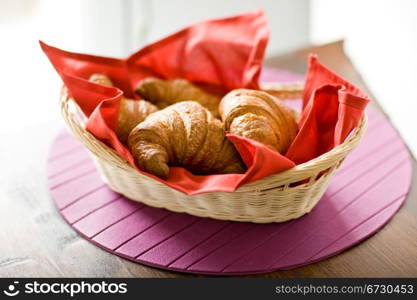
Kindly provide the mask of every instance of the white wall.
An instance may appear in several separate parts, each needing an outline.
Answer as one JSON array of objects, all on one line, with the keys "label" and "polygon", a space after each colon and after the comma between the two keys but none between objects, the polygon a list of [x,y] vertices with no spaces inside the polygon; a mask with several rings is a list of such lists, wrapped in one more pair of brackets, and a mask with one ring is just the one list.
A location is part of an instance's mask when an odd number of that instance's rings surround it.
[{"label": "white wall", "polygon": [[312,0],[311,5],[311,15],[310,22],[311,38],[314,43],[321,43],[342,38],[346,38],[346,51],[380,104],[390,117],[405,139],[415,156],[417,156],[417,135],[416,131],[417,125],[417,0],[403,0],[399,1],[391,0],[368,0],[364,1],[356,0]]},{"label": "white wall", "polygon": [[309,0],[197,0],[153,0],[149,2],[149,14],[147,17],[149,21],[149,30],[146,38],[146,42],[150,42],[158,39],[189,24],[203,19],[212,18],[223,17],[240,13],[256,8],[263,8],[267,15],[271,29],[271,37],[267,52],[269,54],[275,54],[294,49],[307,44],[309,40]]},{"label": "white wall", "polygon": [[[49,28],[42,28],[40,35],[51,43],[70,50],[119,57],[126,56],[146,44],[157,40],[186,26],[195,22],[206,19],[224,17],[248,11],[257,8],[263,8],[267,15],[271,29],[271,35],[267,53],[274,54],[285,52],[309,44],[309,0],[177,0],[125,0],[121,1],[109,0],[30,0],[40,3],[41,11]],[[65,39],[67,35],[71,38],[71,43]],[[75,28],[71,31],[69,25]],[[62,35],[57,34],[61,31]]]}]

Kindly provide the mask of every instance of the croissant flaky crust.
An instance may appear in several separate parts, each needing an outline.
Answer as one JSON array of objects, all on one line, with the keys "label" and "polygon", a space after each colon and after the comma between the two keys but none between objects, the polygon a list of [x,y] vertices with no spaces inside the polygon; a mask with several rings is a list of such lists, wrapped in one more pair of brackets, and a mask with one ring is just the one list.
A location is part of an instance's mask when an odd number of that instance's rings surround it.
[{"label": "croissant flaky crust", "polygon": [[273,150],[283,154],[286,152],[297,133],[298,126],[295,120],[295,116],[293,112],[282,104],[276,98],[265,92],[254,90],[240,89],[229,92],[221,101],[219,106],[219,110],[226,129],[234,134],[255,140],[264,144]]},{"label": "croissant flaky crust", "polygon": [[181,101],[196,101],[209,110],[215,117],[219,117],[218,107],[221,97],[208,93],[186,80],[180,79],[164,80],[156,78],[148,78],[141,81],[135,90],[140,96],[156,105],[160,109],[161,109]]},{"label": "croissant flaky crust", "polygon": [[[116,133],[118,137],[122,143],[126,144],[129,134],[134,127],[141,122],[150,114],[158,110],[158,108],[152,104],[147,101],[143,100],[138,100],[126,98],[123,97],[121,100],[117,124],[116,129]],[[113,86],[113,84],[109,77],[103,74],[96,73],[90,76],[89,81],[103,85],[108,86]]]},{"label": "croissant flaky crust", "polygon": [[222,123],[213,117],[209,111],[198,103],[193,101],[184,101],[170,106],[148,116],[146,120],[135,127],[130,134],[128,140],[128,145],[139,168],[164,179],[169,176],[169,166],[182,166],[193,173],[200,174],[244,173],[245,167],[238,153],[231,142],[226,138]]}]

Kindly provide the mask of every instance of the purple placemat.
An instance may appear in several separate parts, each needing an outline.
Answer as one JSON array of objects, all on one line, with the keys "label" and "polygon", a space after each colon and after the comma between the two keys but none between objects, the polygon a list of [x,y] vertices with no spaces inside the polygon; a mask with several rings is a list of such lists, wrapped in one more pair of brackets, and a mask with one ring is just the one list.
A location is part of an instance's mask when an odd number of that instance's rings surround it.
[{"label": "purple placemat", "polygon": [[[257,224],[220,221],[171,212],[131,201],[112,191],[103,183],[86,151],[80,143],[64,131],[57,136],[51,148],[48,163],[49,188],[56,205],[63,217],[74,229],[88,240],[110,252],[136,262],[161,268],[184,272],[228,275],[262,273],[305,265],[334,255],[354,245],[379,230],[395,213],[406,198],[411,182],[411,159],[408,151],[400,137],[389,121],[375,110],[371,108],[367,111],[369,120],[367,132],[359,146],[348,156],[323,197],[311,213],[296,220],[277,224]],[[285,81],[299,79],[296,74],[267,69],[263,74],[263,81]]]}]

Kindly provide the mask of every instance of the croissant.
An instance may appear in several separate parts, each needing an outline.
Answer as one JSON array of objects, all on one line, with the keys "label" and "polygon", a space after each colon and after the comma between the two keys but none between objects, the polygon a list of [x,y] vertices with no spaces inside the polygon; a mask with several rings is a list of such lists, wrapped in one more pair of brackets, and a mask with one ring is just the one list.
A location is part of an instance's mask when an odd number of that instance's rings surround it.
[{"label": "croissant", "polygon": [[89,77],[89,81],[106,86],[114,87],[113,83],[107,75],[102,74],[98,73],[94,73]]},{"label": "croissant", "polygon": [[273,150],[285,154],[296,134],[298,129],[294,113],[282,104],[270,94],[261,91],[242,89],[230,91],[221,101],[219,106],[219,110],[226,129],[235,134],[241,136],[261,142]]},{"label": "croissant", "polygon": [[174,104],[147,117],[145,121],[137,125],[131,132],[128,139],[128,146],[139,168],[164,179],[169,176],[169,166],[181,166],[196,174],[239,173],[243,173],[245,168],[239,155],[233,145],[225,136],[221,121],[214,118],[210,112],[198,103],[193,101],[185,101]]},{"label": "croissant", "polygon": [[156,105],[160,110],[172,104],[182,101],[192,100],[199,103],[210,111],[215,117],[219,117],[218,107],[221,97],[206,92],[186,80],[182,79],[163,80],[156,78],[148,78],[141,81],[135,90],[140,96]]},{"label": "croissant", "polygon": [[[123,97],[120,103],[119,113],[117,122],[116,133],[121,142],[125,144],[127,143],[128,136],[130,132],[137,124],[141,122],[150,114],[158,110],[157,107],[147,101],[143,100],[136,100]],[[113,84],[109,77],[103,74],[92,74],[89,79],[90,81],[107,86],[113,86]]]}]

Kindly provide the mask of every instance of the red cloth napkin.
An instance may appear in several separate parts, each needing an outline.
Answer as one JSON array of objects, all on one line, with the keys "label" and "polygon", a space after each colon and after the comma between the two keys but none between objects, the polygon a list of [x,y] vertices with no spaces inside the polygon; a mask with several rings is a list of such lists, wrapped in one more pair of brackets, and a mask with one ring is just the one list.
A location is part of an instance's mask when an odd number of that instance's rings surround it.
[{"label": "red cloth napkin", "polygon": [[[259,89],[258,82],[269,33],[266,17],[260,9],[233,17],[199,22],[142,49],[125,59],[116,59],[68,52],[52,47],[40,42],[42,48],[63,80],[71,95],[88,117],[87,130],[114,149],[141,173],[146,175],[188,195],[193,195],[208,192],[232,192],[241,185],[293,167],[304,159],[310,159],[322,151],[341,142],[357,124],[363,112],[355,106],[367,106],[364,98],[360,91],[323,67],[314,59],[310,62],[304,98],[308,100],[303,111],[300,123],[300,131],[286,157],[269,149],[260,143],[230,134],[226,135],[234,144],[248,168],[245,174],[194,175],[180,167],[171,167],[168,179],[162,180],[137,168],[129,151],[117,138],[115,131],[121,96],[136,97],[132,91],[139,81],[149,76],[167,79],[176,78],[184,78],[205,88],[227,91],[238,88]],[[103,73],[109,76],[117,87],[105,87],[86,80],[93,73]],[[326,108],[326,101],[332,104],[329,112],[324,113],[332,117],[324,117],[327,126],[310,127],[322,119],[323,107]],[[320,88],[322,84],[339,84],[340,85]],[[322,138],[322,132],[326,131],[326,139]],[[312,149],[306,150],[306,145],[310,145]],[[335,140],[329,144],[330,136]]]},{"label": "red cloth napkin", "polygon": [[285,156],[297,164],[308,161],[330,150],[343,142],[348,135],[359,123],[365,109],[369,101],[369,97],[358,88],[351,84],[319,63],[315,55],[310,55],[309,59],[309,63],[303,96],[303,108],[299,123],[299,132],[287,152]]}]

